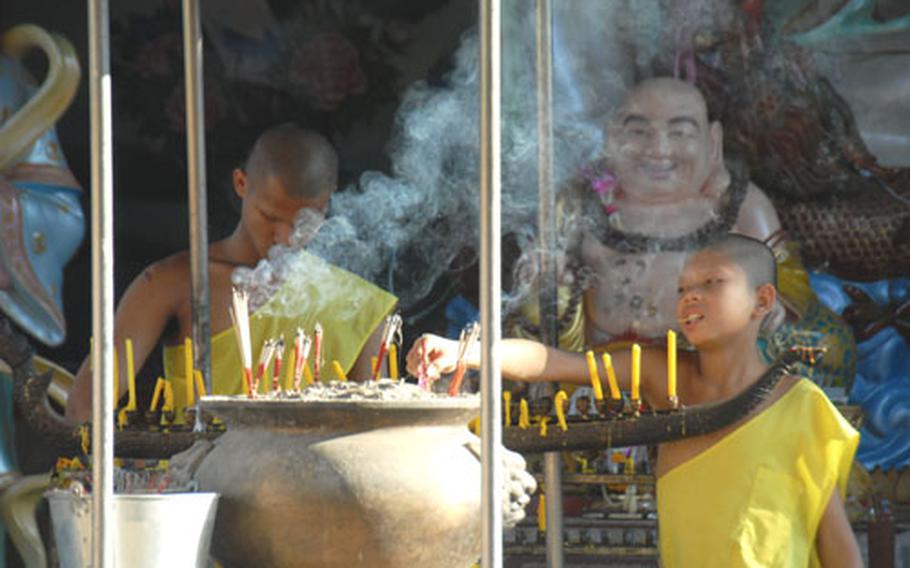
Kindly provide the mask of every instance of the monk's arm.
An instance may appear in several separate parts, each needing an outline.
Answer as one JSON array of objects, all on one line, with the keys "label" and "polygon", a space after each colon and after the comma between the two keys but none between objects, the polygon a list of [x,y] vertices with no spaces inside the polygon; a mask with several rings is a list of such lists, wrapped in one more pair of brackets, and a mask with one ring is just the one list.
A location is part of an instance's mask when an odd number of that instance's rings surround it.
[{"label": "monk's arm", "polygon": [[856,539],[848,520],[844,506],[837,490],[835,488],[821,519],[816,540],[817,549],[822,566],[838,568],[861,568],[863,563]]},{"label": "monk's arm", "polygon": [[[532,382],[548,381],[573,383],[581,385],[590,384],[590,374],[584,353],[571,352],[546,346],[539,342],[523,339],[503,339],[500,344],[500,363],[503,377],[512,380]],[[414,375],[418,374],[422,360],[431,362],[429,370],[430,375],[452,372],[455,367],[458,345],[456,341],[428,334],[423,336],[415,342],[407,356],[408,371]],[[666,353],[663,349],[645,349],[642,354],[641,379],[642,396],[650,401],[649,392],[660,393],[659,377],[664,377]],[[614,369],[620,389],[629,390],[631,382],[631,357],[627,349],[612,355]],[[594,355],[605,396],[610,396],[606,372],[601,355]],[[477,343],[467,352],[467,365],[472,368],[478,368],[480,364],[480,347]],[[666,396],[666,386],[662,395]]]},{"label": "monk's arm", "polygon": [[[114,342],[116,347],[119,384],[118,391],[121,396],[126,394],[128,388],[126,362],[125,340],[129,338],[132,343],[135,370],[137,374],[157,344],[169,320],[175,317],[181,295],[187,293],[188,281],[180,277],[178,268],[170,258],[147,268],[131,283],[118,305],[115,316]],[[81,422],[92,420],[92,389],[91,354],[80,367],[68,396],[66,416],[70,421]],[[95,340],[95,350],[99,346]]]}]

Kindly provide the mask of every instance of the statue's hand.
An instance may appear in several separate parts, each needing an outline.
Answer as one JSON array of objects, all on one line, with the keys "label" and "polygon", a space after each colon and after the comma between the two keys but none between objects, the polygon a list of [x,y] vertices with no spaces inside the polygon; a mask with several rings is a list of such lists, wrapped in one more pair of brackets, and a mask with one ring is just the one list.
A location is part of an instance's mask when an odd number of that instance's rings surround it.
[{"label": "statue's hand", "polygon": [[[513,527],[525,518],[525,508],[530,501],[530,497],[537,490],[537,484],[535,478],[527,472],[525,460],[521,455],[502,447],[502,465],[505,473],[502,499],[503,513],[503,523],[505,527]],[[481,459],[481,446],[479,438],[473,437],[466,444],[467,448],[479,459]]]}]

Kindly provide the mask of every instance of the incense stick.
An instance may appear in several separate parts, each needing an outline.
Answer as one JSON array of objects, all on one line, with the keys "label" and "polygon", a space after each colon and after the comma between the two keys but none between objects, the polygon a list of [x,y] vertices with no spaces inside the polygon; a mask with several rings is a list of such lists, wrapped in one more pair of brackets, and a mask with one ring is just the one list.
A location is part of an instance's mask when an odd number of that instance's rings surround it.
[{"label": "incense stick", "polygon": [[273,391],[280,391],[280,372],[282,364],[284,348],[284,337],[282,334],[275,345],[275,361],[273,371],[273,377],[271,389]]},{"label": "incense stick", "polygon": [[322,354],[323,344],[323,329],[320,323],[317,322],[314,327],[313,348],[314,358],[313,367],[314,381],[318,383],[320,380],[323,352]]},{"label": "incense stick", "polygon": [[462,330],[459,341],[456,368],[450,383],[448,391],[448,396],[456,396],[460,391],[462,381],[467,369],[466,357],[468,350],[476,341],[479,336],[480,330],[480,326],[475,322],[471,322],[466,328]]},{"label": "incense stick", "polygon": [[248,296],[246,292],[237,288],[233,288],[232,293],[232,305],[229,311],[234,328],[243,367],[244,379],[248,392],[248,396],[252,398],[254,394],[252,382],[252,352],[249,321]]},{"label": "incense stick", "polygon": [[265,340],[261,349],[256,372],[255,378],[253,382],[253,392],[258,393],[260,382],[264,377],[269,364],[274,353],[277,342],[270,338]]},{"label": "incense stick", "polygon": [[373,371],[373,380],[378,380],[380,375],[382,366],[386,355],[395,336],[400,334],[402,323],[401,315],[395,314],[386,318],[381,337],[381,342],[378,353],[375,368]]}]

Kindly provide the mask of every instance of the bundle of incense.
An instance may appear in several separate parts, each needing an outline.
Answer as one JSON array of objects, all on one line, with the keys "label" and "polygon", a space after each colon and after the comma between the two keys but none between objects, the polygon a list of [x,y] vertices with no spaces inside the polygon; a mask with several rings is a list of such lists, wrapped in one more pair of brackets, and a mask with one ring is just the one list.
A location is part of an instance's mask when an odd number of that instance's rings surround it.
[{"label": "bundle of incense", "polygon": [[320,380],[320,376],[322,363],[323,331],[321,324],[317,322],[314,327],[313,346],[313,350],[314,358],[313,367],[314,381],[318,383]]},{"label": "bundle of incense", "polygon": [[277,341],[270,339],[266,339],[260,352],[255,378],[253,382],[253,393],[258,393],[259,386],[261,381],[265,376],[265,374],[275,350]]},{"label": "bundle of incense", "polygon": [[229,311],[234,328],[243,367],[244,379],[248,396],[252,398],[254,395],[252,373],[252,352],[249,322],[248,297],[245,291],[233,287],[232,294],[232,305]]},{"label": "bundle of incense", "polygon": [[400,335],[402,323],[401,315],[395,314],[386,318],[382,334],[382,338],[377,357],[376,364],[373,371],[373,380],[379,379],[384,359],[392,342],[396,336]]},{"label": "bundle of incense", "polygon": [[272,391],[280,391],[280,372],[282,364],[284,348],[284,336],[281,334],[275,346],[275,361],[273,371],[273,378],[271,388]]},{"label": "bundle of incense", "polygon": [[417,347],[419,360],[417,372],[418,386],[424,389],[429,390],[427,371],[428,364],[426,360],[426,345],[425,340],[420,340]]},{"label": "bundle of incense", "polygon": [[449,386],[448,393],[449,396],[456,396],[460,391],[462,381],[467,369],[466,355],[471,346],[476,342],[480,332],[480,327],[478,323],[473,322],[461,331],[459,342],[456,363],[456,367]]},{"label": "bundle of incense", "polygon": [[301,389],[301,381],[304,371],[312,343],[311,339],[301,328],[297,328],[295,339],[295,361],[293,391],[300,393]]}]

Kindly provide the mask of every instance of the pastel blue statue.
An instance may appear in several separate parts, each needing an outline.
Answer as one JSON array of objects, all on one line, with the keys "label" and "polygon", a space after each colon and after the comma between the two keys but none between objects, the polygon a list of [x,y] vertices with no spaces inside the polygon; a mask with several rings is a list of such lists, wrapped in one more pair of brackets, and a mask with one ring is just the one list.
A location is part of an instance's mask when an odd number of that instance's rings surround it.
[{"label": "pastel blue statue", "polygon": [[[66,328],[62,304],[63,269],[81,243],[84,233],[84,218],[80,203],[81,188],[70,172],[54,131],[54,124],[70,104],[79,82],[80,70],[73,46],[65,39],[32,25],[20,25],[3,34],[0,58],[0,312],[15,323],[18,328],[44,344],[55,346],[63,342]],[[21,477],[18,471],[13,444],[12,380],[0,380],[0,529],[6,530],[27,566],[45,566],[46,557],[32,512],[49,482],[48,474]],[[34,47],[45,53],[49,65],[46,76],[40,85],[36,84],[19,61],[22,55]],[[0,543],[0,567],[5,557]],[[14,366],[18,361],[5,361]]]}]

